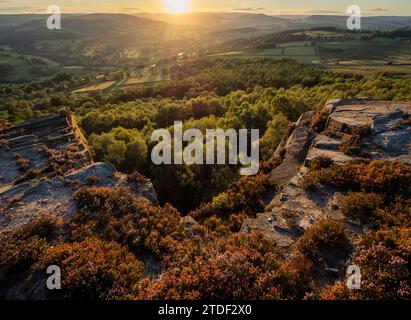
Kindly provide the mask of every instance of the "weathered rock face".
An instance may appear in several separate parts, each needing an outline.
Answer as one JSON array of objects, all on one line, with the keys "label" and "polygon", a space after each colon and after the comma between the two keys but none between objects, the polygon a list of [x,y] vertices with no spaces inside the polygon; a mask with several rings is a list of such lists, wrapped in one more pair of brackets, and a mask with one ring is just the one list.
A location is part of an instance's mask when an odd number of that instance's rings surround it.
[{"label": "weathered rock face", "polygon": [[367,154],[372,159],[400,160],[406,163],[411,163],[411,154],[409,146],[411,142],[411,128],[409,124],[405,119],[411,112],[411,102],[391,102],[360,100],[359,102],[342,105],[345,101],[331,102],[325,107],[330,109],[330,114],[324,132],[316,136],[312,145],[306,157],[306,163],[322,154],[333,159],[335,163],[343,163],[351,160],[354,156],[348,156],[338,150],[344,135],[351,134],[354,130],[364,128],[369,128],[370,132],[364,139],[365,147],[362,151]]},{"label": "weathered rock face", "polygon": [[300,167],[304,162],[308,151],[312,142],[314,135],[310,128],[310,120],[313,113],[309,112],[301,116],[296,124],[295,128],[288,139],[283,141],[275,153],[274,157],[280,157],[280,154],[285,150],[286,152],[283,161],[283,163],[273,170],[270,177],[273,183],[280,186],[286,183],[296,174]]},{"label": "weathered rock face", "polygon": [[73,195],[80,188],[91,184],[104,187],[119,187],[128,189],[138,196],[146,197],[153,203],[157,202],[157,197],[151,183],[139,184],[129,184],[125,175],[117,172],[111,163],[93,163],[84,139],[74,120],[70,115],[54,115],[46,118],[25,123],[8,129],[0,134],[0,231],[4,232],[18,227],[44,213],[50,213],[60,216],[67,221],[76,213],[76,205]]},{"label": "weathered rock face", "polygon": [[[308,172],[308,166],[312,160],[322,155],[332,159],[335,164],[342,164],[360,155],[345,154],[339,149],[345,138],[357,130],[367,129],[367,134],[363,137],[361,153],[372,159],[399,160],[405,163],[411,163],[411,122],[409,118],[411,111],[411,102],[387,102],[362,99],[351,101],[337,100],[329,102],[321,112],[324,116],[322,128],[316,132],[312,129],[313,112],[303,115],[296,124],[294,131],[282,143],[274,156],[284,155],[282,164],[272,171],[271,179],[281,190],[266,208],[266,212],[258,214],[256,219],[248,219],[243,222],[242,231],[248,233],[254,231],[262,232],[266,237],[275,240],[279,246],[290,247],[303,234],[305,230],[321,218],[328,216],[340,217],[338,206],[339,199],[342,193],[338,190],[324,185],[316,191],[305,191],[301,186],[304,177]],[[335,270],[341,274],[344,261],[343,257],[334,257],[330,254],[330,258],[322,261],[323,266],[322,271]],[[356,222],[345,219],[346,225],[353,237],[362,233],[366,227]]]},{"label": "weathered rock face", "polygon": [[36,120],[12,127],[0,133],[0,192],[2,192],[15,182],[15,180],[22,176],[27,172],[34,169],[41,170],[46,168],[49,164],[50,158],[55,158],[59,155],[63,156],[64,151],[72,153],[72,157],[76,156],[79,160],[77,166],[81,166],[92,162],[91,158],[85,146],[83,137],[70,116],[61,115],[59,114]]}]

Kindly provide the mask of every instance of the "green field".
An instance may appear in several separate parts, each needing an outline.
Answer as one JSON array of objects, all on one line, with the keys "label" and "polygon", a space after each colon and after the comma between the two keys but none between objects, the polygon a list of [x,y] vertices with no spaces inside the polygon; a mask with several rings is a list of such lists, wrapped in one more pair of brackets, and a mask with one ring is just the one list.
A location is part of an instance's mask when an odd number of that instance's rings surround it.
[{"label": "green field", "polygon": [[132,59],[136,59],[140,57],[141,55],[141,50],[137,49],[128,49],[124,51],[124,54],[127,58]]},{"label": "green field", "polygon": [[375,38],[371,40],[355,40],[343,41],[323,42],[318,45],[321,62],[327,66],[338,71],[351,71],[361,73],[383,72],[387,71],[392,72],[411,73],[411,43],[394,39],[380,38]]},{"label": "green field", "polygon": [[0,81],[7,81],[30,80],[34,79],[43,78],[53,75],[59,70],[59,64],[56,63],[48,59],[40,57],[28,55],[21,55],[3,48],[0,52],[0,65],[6,65],[10,66],[10,70],[6,72],[2,72],[0,75]]},{"label": "green field", "polygon": [[396,61],[400,63],[411,63],[411,43],[394,39],[380,38],[376,38],[371,40],[360,40],[338,41],[320,43],[319,45],[320,53],[324,61],[343,60],[352,60],[356,59],[369,60],[382,59]]},{"label": "green field", "polygon": [[235,51],[211,55],[217,57],[235,57],[246,58],[263,57],[267,57],[275,59],[288,59],[286,58],[295,59],[304,63],[318,63],[318,58],[315,51],[314,47],[303,42],[289,42],[291,43],[282,44],[275,48],[269,49],[258,49],[239,51]]},{"label": "green field", "polygon": [[396,72],[400,73],[411,74],[411,42],[394,39],[379,37],[371,37],[370,34],[345,34],[341,32],[313,31],[304,33],[313,38],[313,41],[300,41],[278,44],[275,48],[267,49],[253,49],[220,53],[212,55],[214,57],[237,57],[241,58],[268,57],[275,59],[294,59],[300,62],[323,66],[339,72],[350,72],[364,74],[380,72]]},{"label": "green field", "polygon": [[165,71],[161,65],[153,65],[149,67],[139,68],[132,70],[121,78],[120,79],[112,76],[116,73],[107,73],[108,79],[97,81],[76,89],[71,92],[79,94],[101,91],[105,91],[105,92],[122,88],[129,88],[146,84],[168,81],[170,80],[170,75]]},{"label": "green field", "polygon": [[335,39],[335,40],[340,39],[349,39],[347,38],[355,39],[359,39],[367,34],[359,33],[345,33],[342,31],[303,31],[301,32],[293,33],[293,35],[301,35],[303,34],[309,37],[313,40],[322,39],[330,40]]}]

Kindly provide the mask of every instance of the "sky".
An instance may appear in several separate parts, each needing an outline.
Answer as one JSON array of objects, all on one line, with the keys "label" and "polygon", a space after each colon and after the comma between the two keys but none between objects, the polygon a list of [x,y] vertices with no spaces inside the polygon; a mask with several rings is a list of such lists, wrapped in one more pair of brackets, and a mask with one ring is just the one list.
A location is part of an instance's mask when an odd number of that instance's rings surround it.
[{"label": "sky", "polygon": [[303,0],[0,0],[0,13],[46,13],[46,8],[50,5],[58,5],[64,13],[97,12],[111,12],[132,13],[153,12],[151,13],[170,12],[251,12],[269,14],[302,14],[306,15],[317,14],[345,14],[347,7],[351,5],[358,5],[361,9],[364,15],[411,15],[411,0]]}]

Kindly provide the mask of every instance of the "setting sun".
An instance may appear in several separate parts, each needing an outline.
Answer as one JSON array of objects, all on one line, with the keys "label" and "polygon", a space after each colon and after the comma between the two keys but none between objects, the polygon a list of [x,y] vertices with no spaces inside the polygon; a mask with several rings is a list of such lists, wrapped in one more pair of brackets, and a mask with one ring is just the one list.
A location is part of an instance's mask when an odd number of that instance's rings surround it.
[{"label": "setting sun", "polygon": [[188,0],[165,0],[165,2],[166,10],[171,13],[182,13],[188,11]]}]

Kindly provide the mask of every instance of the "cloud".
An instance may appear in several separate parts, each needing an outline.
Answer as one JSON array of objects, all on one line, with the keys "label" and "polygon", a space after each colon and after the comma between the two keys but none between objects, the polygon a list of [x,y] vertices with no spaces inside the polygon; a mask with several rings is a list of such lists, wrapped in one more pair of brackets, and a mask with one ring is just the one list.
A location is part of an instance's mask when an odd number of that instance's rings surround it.
[{"label": "cloud", "polygon": [[319,9],[317,10],[313,9],[307,10],[302,9],[298,10],[294,10],[280,11],[280,14],[290,14],[309,15],[338,15],[344,13],[340,11],[328,10],[323,10]]},{"label": "cloud", "polygon": [[330,10],[307,10],[303,11],[303,13],[312,14],[337,14],[341,13],[340,11]]},{"label": "cloud", "polygon": [[[0,6],[0,13],[16,13],[39,12],[43,12],[47,11],[45,9],[41,10],[41,9],[37,7],[23,6]],[[8,2],[6,1],[0,1],[1,2]]]},{"label": "cloud", "polygon": [[245,12],[256,11],[260,11],[266,9],[264,8],[254,8],[248,7],[250,8],[235,8],[231,10],[236,11],[241,11]]},{"label": "cloud", "polygon": [[127,13],[134,13],[141,12],[141,8],[118,8],[119,13],[120,12]]},{"label": "cloud", "polygon": [[381,8],[376,8],[370,11],[379,12],[384,12],[391,11],[389,9]]}]

